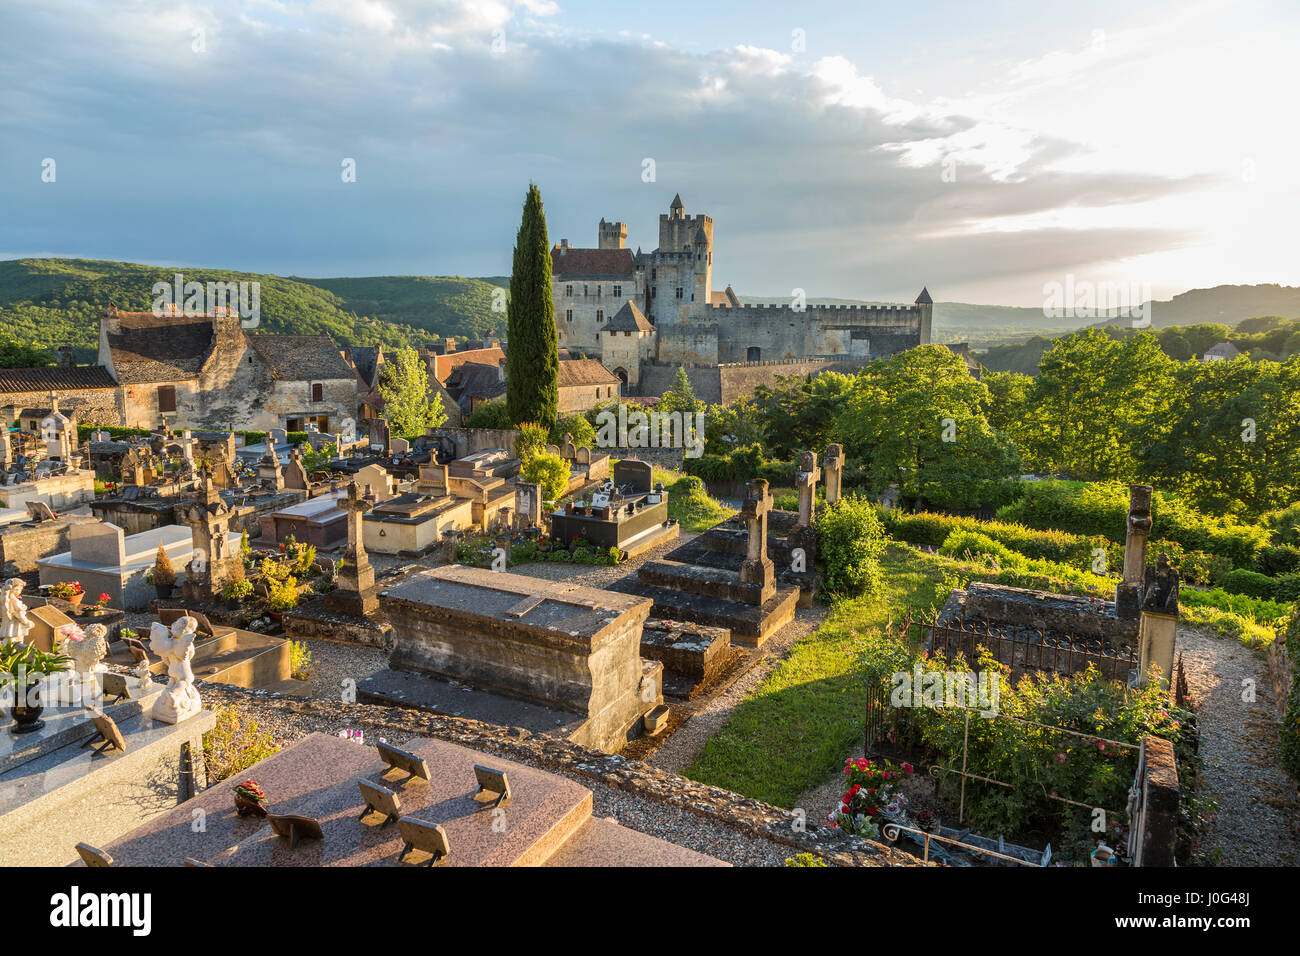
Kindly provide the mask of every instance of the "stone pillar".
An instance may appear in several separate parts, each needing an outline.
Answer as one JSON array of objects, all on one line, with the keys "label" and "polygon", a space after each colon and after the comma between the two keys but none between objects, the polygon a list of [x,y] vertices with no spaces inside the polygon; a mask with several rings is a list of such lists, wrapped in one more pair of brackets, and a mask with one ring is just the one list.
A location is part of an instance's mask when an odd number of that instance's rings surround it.
[{"label": "stone pillar", "polygon": [[516,482],[516,499],[515,522],[516,530],[521,531],[540,526],[541,522],[542,502],[542,487],[540,483]]},{"label": "stone pillar", "polygon": [[754,592],[750,603],[761,605],[775,595],[774,565],[766,554],[768,515],[772,508],[773,500],[766,480],[759,478],[749,482],[747,495],[742,504],[741,514],[745,521],[748,533],[746,558],[740,568],[740,581],[751,586]]},{"label": "stone pillar", "polygon": [[[1130,820],[1129,853],[1133,867],[1169,867],[1176,865],[1174,852],[1177,839],[1180,796],[1180,787],[1173,745],[1169,740],[1147,735],[1143,738],[1139,761],[1139,770],[1135,784],[1136,794],[1130,801]],[[1134,800],[1141,801],[1135,807]]]},{"label": "stone pillar", "polygon": [[1161,553],[1155,566],[1147,566],[1144,578],[1139,632],[1140,638],[1140,662],[1139,683],[1145,685],[1153,674],[1153,668],[1158,668],[1161,685],[1168,687],[1174,664],[1179,605],[1179,578],[1177,570],[1171,567],[1166,555]]},{"label": "stone pillar", "polygon": [[795,482],[798,493],[798,522],[787,537],[787,545],[791,550],[800,549],[804,552],[804,566],[809,567],[814,563],[817,546],[817,539],[813,524],[815,513],[815,490],[817,481],[821,473],[817,466],[817,455],[810,451],[804,453],[800,460]]},{"label": "stone pillar", "polygon": [[363,515],[373,507],[372,502],[362,495],[356,481],[348,483],[345,495],[338,500],[338,507],[347,514],[348,543],[342,559],[343,565],[337,576],[337,589],[326,594],[324,602],[327,607],[360,616],[372,613],[379,607],[375,591],[375,575],[365,550],[362,525]]},{"label": "stone pillar", "polygon": [[232,510],[221,498],[208,473],[204,471],[201,475],[198,489],[185,514],[186,523],[191,527],[194,555],[187,566],[183,590],[184,599],[191,602],[210,603],[217,600],[232,572],[232,563],[240,560],[238,553],[228,548],[226,542]]},{"label": "stone pillar", "polygon": [[1142,583],[1146,564],[1146,543],[1152,529],[1153,520],[1151,512],[1152,487],[1148,485],[1131,485],[1130,490],[1130,505],[1128,513],[1123,576],[1124,583],[1137,584]]},{"label": "stone pillar", "polygon": [[840,444],[831,444],[826,449],[824,462],[825,478],[825,500],[827,505],[835,503],[841,496],[841,489],[842,473],[844,462],[844,455]]}]

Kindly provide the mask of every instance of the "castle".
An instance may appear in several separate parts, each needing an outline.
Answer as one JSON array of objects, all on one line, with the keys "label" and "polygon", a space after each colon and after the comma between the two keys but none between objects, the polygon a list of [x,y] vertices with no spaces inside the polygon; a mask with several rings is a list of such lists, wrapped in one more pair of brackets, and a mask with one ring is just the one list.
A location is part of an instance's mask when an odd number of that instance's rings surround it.
[{"label": "castle", "polygon": [[653,374],[655,367],[703,368],[775,362],[831,367],[857,366],[871,359],[886,357],[931,341],[933,302],[924,288],[913,305],[856,306],[743,305],[729,285],[723,292],[712,289],[714,236],[712,218],[704,214],[688,216],[679,194],[659,220],[659,247],[648,253],[626,249],[627,229],[625,223],[600,221],[597,248],[574,248],[564,239],[552,249],[554,307],[559,347],[596,357],[632,391],[653,394],[663,376]]}]

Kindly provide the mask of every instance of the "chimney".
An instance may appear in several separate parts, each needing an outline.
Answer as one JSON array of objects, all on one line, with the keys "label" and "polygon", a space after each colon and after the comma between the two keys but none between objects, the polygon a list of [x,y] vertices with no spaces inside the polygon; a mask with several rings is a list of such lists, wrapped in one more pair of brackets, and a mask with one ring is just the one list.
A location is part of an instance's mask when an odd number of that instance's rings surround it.
[{"label": "chimney", "polygon": [[507,378],[507,362],[504,358],[498,361],[498,382],[505,382]]},{"label": "chimney", "polygon": [[57,351],[58,359],[57,363],[59,368],[74,368],[76,364],[72,346],[64,345],[59,347]]},{"label": "chimney", "polygon": [[569,248],[569,244],[567,239],[561,239],[560,244],[560,251],[561,255],[566,255]]}]

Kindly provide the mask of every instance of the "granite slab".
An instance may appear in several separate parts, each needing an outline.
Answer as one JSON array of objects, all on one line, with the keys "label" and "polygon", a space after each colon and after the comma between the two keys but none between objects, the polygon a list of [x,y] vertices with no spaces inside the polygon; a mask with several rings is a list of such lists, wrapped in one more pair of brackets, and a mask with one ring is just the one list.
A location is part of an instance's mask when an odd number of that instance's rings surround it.
[{"label": "granite slab", "polygon": [[562,845],[545,863],[545,867],[728,867],[729,863],[697,852],[623,826],[611,819],[593,818],[577,833]]}]

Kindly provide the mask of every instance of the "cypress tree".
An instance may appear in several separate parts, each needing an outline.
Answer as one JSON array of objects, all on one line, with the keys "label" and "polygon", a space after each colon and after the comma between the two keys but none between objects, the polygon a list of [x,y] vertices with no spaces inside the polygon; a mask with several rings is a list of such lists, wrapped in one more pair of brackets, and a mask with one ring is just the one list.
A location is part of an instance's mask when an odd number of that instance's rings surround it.
[{"label": "cypress tree", "polygon": [[514,424],[537,423],[549,431],[556,419],[558,403],[558,352],[551,284],[552,262],[540,192],[536,184],[530,184],[515,247],[507,310],[508,328],[507,357],[507,406]]}]

